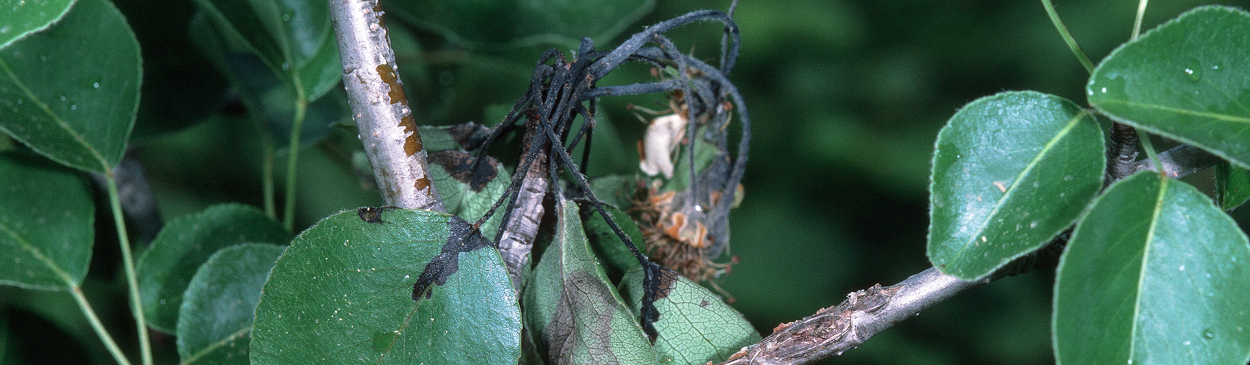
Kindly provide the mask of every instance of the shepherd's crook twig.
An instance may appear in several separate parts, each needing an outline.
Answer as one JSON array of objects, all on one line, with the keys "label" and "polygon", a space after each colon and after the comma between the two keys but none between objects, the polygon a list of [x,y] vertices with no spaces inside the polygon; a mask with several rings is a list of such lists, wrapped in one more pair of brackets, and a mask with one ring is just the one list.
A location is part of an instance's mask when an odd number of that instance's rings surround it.
[{"label": "shepherd's crook twig", "polygon": [[419,132],[400,80],[387,29],[382,18],[383,12],[377,0],[328,0],[344,73],[344,83],[359,133],[385,204],[410,209],[422,209],[445,212],[443,205],[429,177],[426,152],[423,148]]}]

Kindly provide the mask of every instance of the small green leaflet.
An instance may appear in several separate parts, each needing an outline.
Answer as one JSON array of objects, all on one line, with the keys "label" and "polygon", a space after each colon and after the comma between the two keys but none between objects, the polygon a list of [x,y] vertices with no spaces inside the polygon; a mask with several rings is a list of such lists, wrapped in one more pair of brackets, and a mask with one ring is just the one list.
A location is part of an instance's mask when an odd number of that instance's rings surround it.
[{"label": "small green leaflet", "polygon": [[[142,73],[139,44],[121,13],[105,0],[79,0],[60,21],[50,28],[17,41],[0,51],[0,129],[40,153],[61,164],[86,171],[107,172],[121,160],[134,121],[138,103]],[[90,60],[90,67],[84,67],[83,60]]]},{"label": "small green leaflet", "polygon": [[1090,76],[1087,92],[1089,103],[1117,121],[1199,147],[1245,168],[1250,166],[1250,93],[1250,13],[1230,7],[1207,6],[1194,9],[1123,45],[1102,61]]},{"label": "small green leaflet", "polygon": [[282,254],[286,247],[272,244],[242,244],[221,249],[207,260],[195,273],[184,295],[176,330],[178,353],[183,364],[248,364],[248,353],[254,313],[261,289],[278,257]]},{"label": "small green leaflet", "polygon": [[94,210],[93,190],[90,183],[76,171],[57,165],[42,157],[24,153],[8,152],[0,154],[0,196],[6,197],[0,205],[0,255],[6,262],[0,266],[0,284],[34,289],[63,290],[79,287],[86,275],[94,241]]},{"label": "small green leaflet", "polygon": [[1071,224],[1101,187],[1105,161],[1102,133],[1093,117],[1066,99],[1036,92],[1006,92],[974,101],[956,113],[938,135],[933,163],[928,254],[932,264],[944,273],[969,280],[984,277],[1014,259],[1038,249]]},{"label": "small green leaflet", "polygon": [[182,299],[190,281],[201,265],[220,249],[244,243],[267,243],[284,244],[290,241],[291,235],[284,227],[255,208],[239,204],[220,204],[208,208],[198,213],[172,220],[162,229],[137,261],[136,268],[141,299],[149,325],[155,329],[168,333],[175,333]]}]

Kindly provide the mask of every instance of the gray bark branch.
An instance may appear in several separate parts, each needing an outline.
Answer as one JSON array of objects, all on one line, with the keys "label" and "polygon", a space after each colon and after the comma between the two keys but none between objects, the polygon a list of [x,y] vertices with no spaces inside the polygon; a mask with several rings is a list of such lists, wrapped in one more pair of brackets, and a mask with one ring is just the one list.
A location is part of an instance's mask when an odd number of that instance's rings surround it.
[{"label": "gray bark branch", "polygon": [[[721,364],[807,364],[831,357],[858,346],[877,334],[933,305],[946,300],[961,292],[1006,276],[1000,273],[983,280],[964,280],[943,273],[931,267],[893,286],[885,287],[878,285],[849,294],[848,299],[838,305],[822,309],[815,314],[798,321],[779,325],[773,333],[758,343],[743,348]],[[1221,160],[1195,147],[1183,145],[1158,154],[1164,173],[1173,178],[1180,178],[1212,166]],[[1134,163],[1134,172],[1154,170],[1153,163],[1148,160]]]},{"label": "gray bark branch", "polygon": [[374,175],[384,202],[388,205],[411,209],[423,209],[441,212],[446,211],[430,179],[426,152],[423,147],[414,116],[402,86],[381,7],[377,0],[328,0],[343,68],[344,83],[360,138],[374,171]]}]

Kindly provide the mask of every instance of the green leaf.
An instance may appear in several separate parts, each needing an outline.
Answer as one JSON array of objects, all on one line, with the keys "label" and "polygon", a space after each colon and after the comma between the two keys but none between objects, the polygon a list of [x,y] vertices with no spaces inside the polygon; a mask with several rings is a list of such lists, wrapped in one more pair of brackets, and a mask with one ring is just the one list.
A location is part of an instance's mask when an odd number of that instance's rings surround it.
[{"label": "green leaf", "polygon": [[[661,315],[655,325],[657,332],[655,347],[662,363],[699,365],[724,362],[740,348],[760,342],[761,336],[742,315],[723,302],[719,296],[694,282],[671,271],[665,271],[661,279],[661,288],[655,303]],[[640,314],[643,274],[639,266],[627,273],[621,285],[623,292],[627,294],[631,310]]]},{"label": "green leaf", "polygon": [[1182,182],[1145,171],[1111,185],[1079,222],[1058,268],[1054,300],[1053,335],[1058,362],[1073,364],[1245,364],[1250,357],[1250,296],[1246,296],[1246,283],[1250,282],[1250,243],[1235,222],[1198,190]]},{"label": "green leaf", "polygon": [[527,329],[542,343],[540,353],[546,354],[549,362],[555,364],[656,364],[656,355],[641,327],[590,252],[578,214],[577,205],[565,200],[557,211],[558,219],[555,238],[534,270],[534,280],[526,287],[525,300]]},{"label": "green leaf", "polygon": [[1066,99],[1034,92],[1006,92],[974,101],[961,109],[938,134],[933,165],[928,253],[931,262],[944,273],[965,279],[984,277],[1013,259],[1034,251],[1071,224],[1101,187],[1105,160],[1102,134],[1094,117]]},{"label": "green leaf", "polygon": [[335,37],[332,31],[327,1],[313,0],[198,0],[197,3],[211,18],[222,36],[232,43],[241,43],[261,58],[269,69],[307,101],[317,100],[341,80],[341,67]]},{"label": "green leaf", "polygon": [[591,189],[594,193],[601,203],[618,208],[628,208],[635,205],[630,201],[637,198],[639,187],[639,178],[634,175],[608,175],[593,178],[588,181]]},{"label": "green leaf", "polygon": [[1228,162],[1217,163],[1215,172],[1216,176],[1216,200],[1222,209],[1230,210],[1243,204],[1250,199],[1250,170],[1233,165]]},{"label": "green leaf", "polygon": [[[15,42],[0,52],[0,129],[42,154],[60,163],[74,168],[102,173],[108,171],[120,161],[135,119],[142,73],[139,45],[122,15],[105,0],[81,0],[53,27]],[[84,60],[89,60],[90,66],[84,68]]]},{"label": "green leaf", "polygon": [[175,332],[184,294],[197,269],[220,249],[244,243],[272,243],[285,244],[291,240],[291,234],[280,224],[253,207],[237,204],[219,204],[198,213],[172,220],[160,231],[147,250],[140,257],[136,266],[140,295],[146,317],[151,327],[169,333]]},{"label": "green leaf", "polygon": [[45,1],[9,1],[0,7],[7,10],[0,14],[0,50],[17,40],[35,32],[41,31],[66,14],[73,4],[75,0],[49,0]]},{"label": "green leaf", "polygon": [[183,364],[248,364],[248,352],[254,313],[262,288],[275,262],[287,247],[269,244],[242,244],[221,249],[207,260],[195,273],[184,294],[176,331],[178,352]]},{"label": "green leaf", "polygon": [[[221,72],[227,74],[243,96],[242,100],[255,117],[264,120],[276,145],[283,146],[287,145],[296,113],[296,103],[298,96],[295,89],[268,69],[263,60],[256,55],[247,52],[244,46],[225,37],[219,37],[214,27],[200,15],[191,20],[192,37],[197,46],[207,54]],[[350,121],[351,112],[344,88],[328,90],[323,96],[308,104],[300,132],[301,146],[308,146],[323,140],[333,129],[334,125]]]},{"label": "green leaf", "polygon": [[416,0],[412,1],[387,1],[384,7],[407,21],[413,22],[472,48],[489,48],[501,46],[520,46],[547,43],[576,47],[581,37],[590,37],[600,43],[609,41],[651,11],[654,6],[654,0],[527,1],[513,0],[498,1],[486,0]]},{"label": "green leaf", "polygon": [[[251,361],[256,364],[365,363],[490,364],[515,364],[520,355],[521,320],[517,300],[500,255],[486,245],[460,253],[454,250],[470,242],[486,242],[466,221],[452,216],[427,211],[383,209],[377,223],[366,223],[355,210],[332,215],[300,234],[276,264],[262,292],[253,333]],[[414,295],[414,282],[432,272],[428,296]],[[445,264],[435,270],[424,270],[431,262]]]},{"label": "green leaf", "polygon": [[1194,9],[1122,46],[1105,59],[1092,73],[1087,88],[1090,103],[1117,121],[1202,148],[1244,167],[1250,167],[1250,105],[1250,13],[1233,8],[1208,6]]},{"label": "green leaf", "polygon": [[0,196],[4,197],[0,203],[0,256],[5,262],[0,268],[0,284],[17,286],[31,289],[62,290],[79,286],[85,277],[91,257],[94,234],[94,210],[93,191],[88,181],[74,171],[50,163],[41,157],[13,152],[0,154]]},{"label": "green leaf", "polygon": [[[579,202],[580,216],[591,248],[600,264],[609,278],[618,279],[627,271],[633,268],[641,266],[638,260],[607,223],[594,207],[587,202]],[[631,216],[613,206],[604,205],[605,210],[636,245],[644,245],[645,241],[639,228],[634,222]]]}]

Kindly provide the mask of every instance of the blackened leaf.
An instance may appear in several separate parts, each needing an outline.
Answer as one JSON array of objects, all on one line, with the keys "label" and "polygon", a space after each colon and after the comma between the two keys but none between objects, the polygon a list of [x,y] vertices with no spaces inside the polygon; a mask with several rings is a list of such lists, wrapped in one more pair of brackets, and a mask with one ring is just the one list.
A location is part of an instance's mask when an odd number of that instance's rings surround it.
[{"label": "blackened leaf", "polygon": [[177,345],[182,364],[248,364],[248,352],[255,308],[263,285],[275,263],[286,247],[272,244],[242,244],[221,249],[200,266],[185,291],[177,324]]},{"label": "blackened leaf", "polygon": [[285,244],[291,240],[291,234],[280,224],[253,207],[237,204],[223,204],[210,207],[198,213],[172,220],[164,227],[136,263],[140,295],[149,325],[156,329],[169,333],[175,333],[182,300],[192,278],[200,266],[219,250],[231,246],[246,243],[266,243]]},{"label": "blackened leaf", "polygon": [[974,101],[961,109],[938,134],[933,164],[928,255],[932,264],[944,273],[966,279],[982,278],[1013,259],[1036,250],[1072,224],[1101,187],[1105,166],[1104,143],[1098,124],[1090,114],[1066,99],[1036,92],[1006,92]]},{"label": "blackened leaf", "polygon": [[1088,102],[1115,120],[1202,148],[1243,167],[1250,167],[1250,90],[1250,12],[1230,7],[1207,6],[1194,9],[1122,46],[1101,62],[1091,75],[1087,86]]},{"label": "blackened leaf", "polygon": [[86,275],[92,252],[94,211],[93,191],[88,181],[75,171],[54,164],[49,160],[34,155],[10,152],[0,154],[0,196],[4,197],[0,202],[0,255],[6,262],[0,266],[0,284],[47,290],[63,290],[79,286]]},{"label": "blackened leaf", "polygon": [[[121,13],[105,0],[80,0],[60,21],[48,29],[13,43],[0,51],[0,130],[61,164],[88,171],[107,172],[120,161],[135,119],[142,73],[139,45]],[[84,66],[84,60],[90,60],[90,66]]]},{"label": "blackened leaf", "polygon": [[1250,242],[1234,221],[1193,186],[1144,171],[1111,185],[1080,220],[1060,262],[1054,293],[1053,339],[1058,364],[1246,364],[1250,354],[1250,298],[1246,293],[1246,283],[1250,282]]},{"label": "blackened leaf", "polygon": [[[661,289],[655,303],[662,316],[654,323],[657,333],[655,348],[661,363],[701,365],[710,362],[719,364],[743,347],[761,341],[761,336],[741,314],[723,302],[719,296],[684,277],[667,270],[661,280]],[[639,313],[641,305],[643,274],[641,268],[634,268],[627,273],[620,287],[635,314]]]},{"label": "blackened leaf", "polygon": [[[443,284],[429,285],[429,299],[412,300],[413,285],[427,266],[453,239],[454,226],[468,226],[463,221],[453,224],[454,216],[426,211],[395,209],[380,212],[381,223],[366,223],[354,209],[329,216],[299,235],[275,265],[258,303],[251,347],[252,364],[516,364],[520,354],[521,321],[517,300],[500,255],[488,247],[458,253],[455,272],[442,274]],[[463,236],[470,244],[477,239]]]},{"label": "blackened leaf", "polygon": [[534,271],[534,280],[525,288],[526,326],[540,344],[540,351],[546,355],[550,364],[656,364],[656,355],[638,321],[631,313],[596,261],[588,246],[575,203],[564,201],[561,207],[554,241],[546,250]]}]

